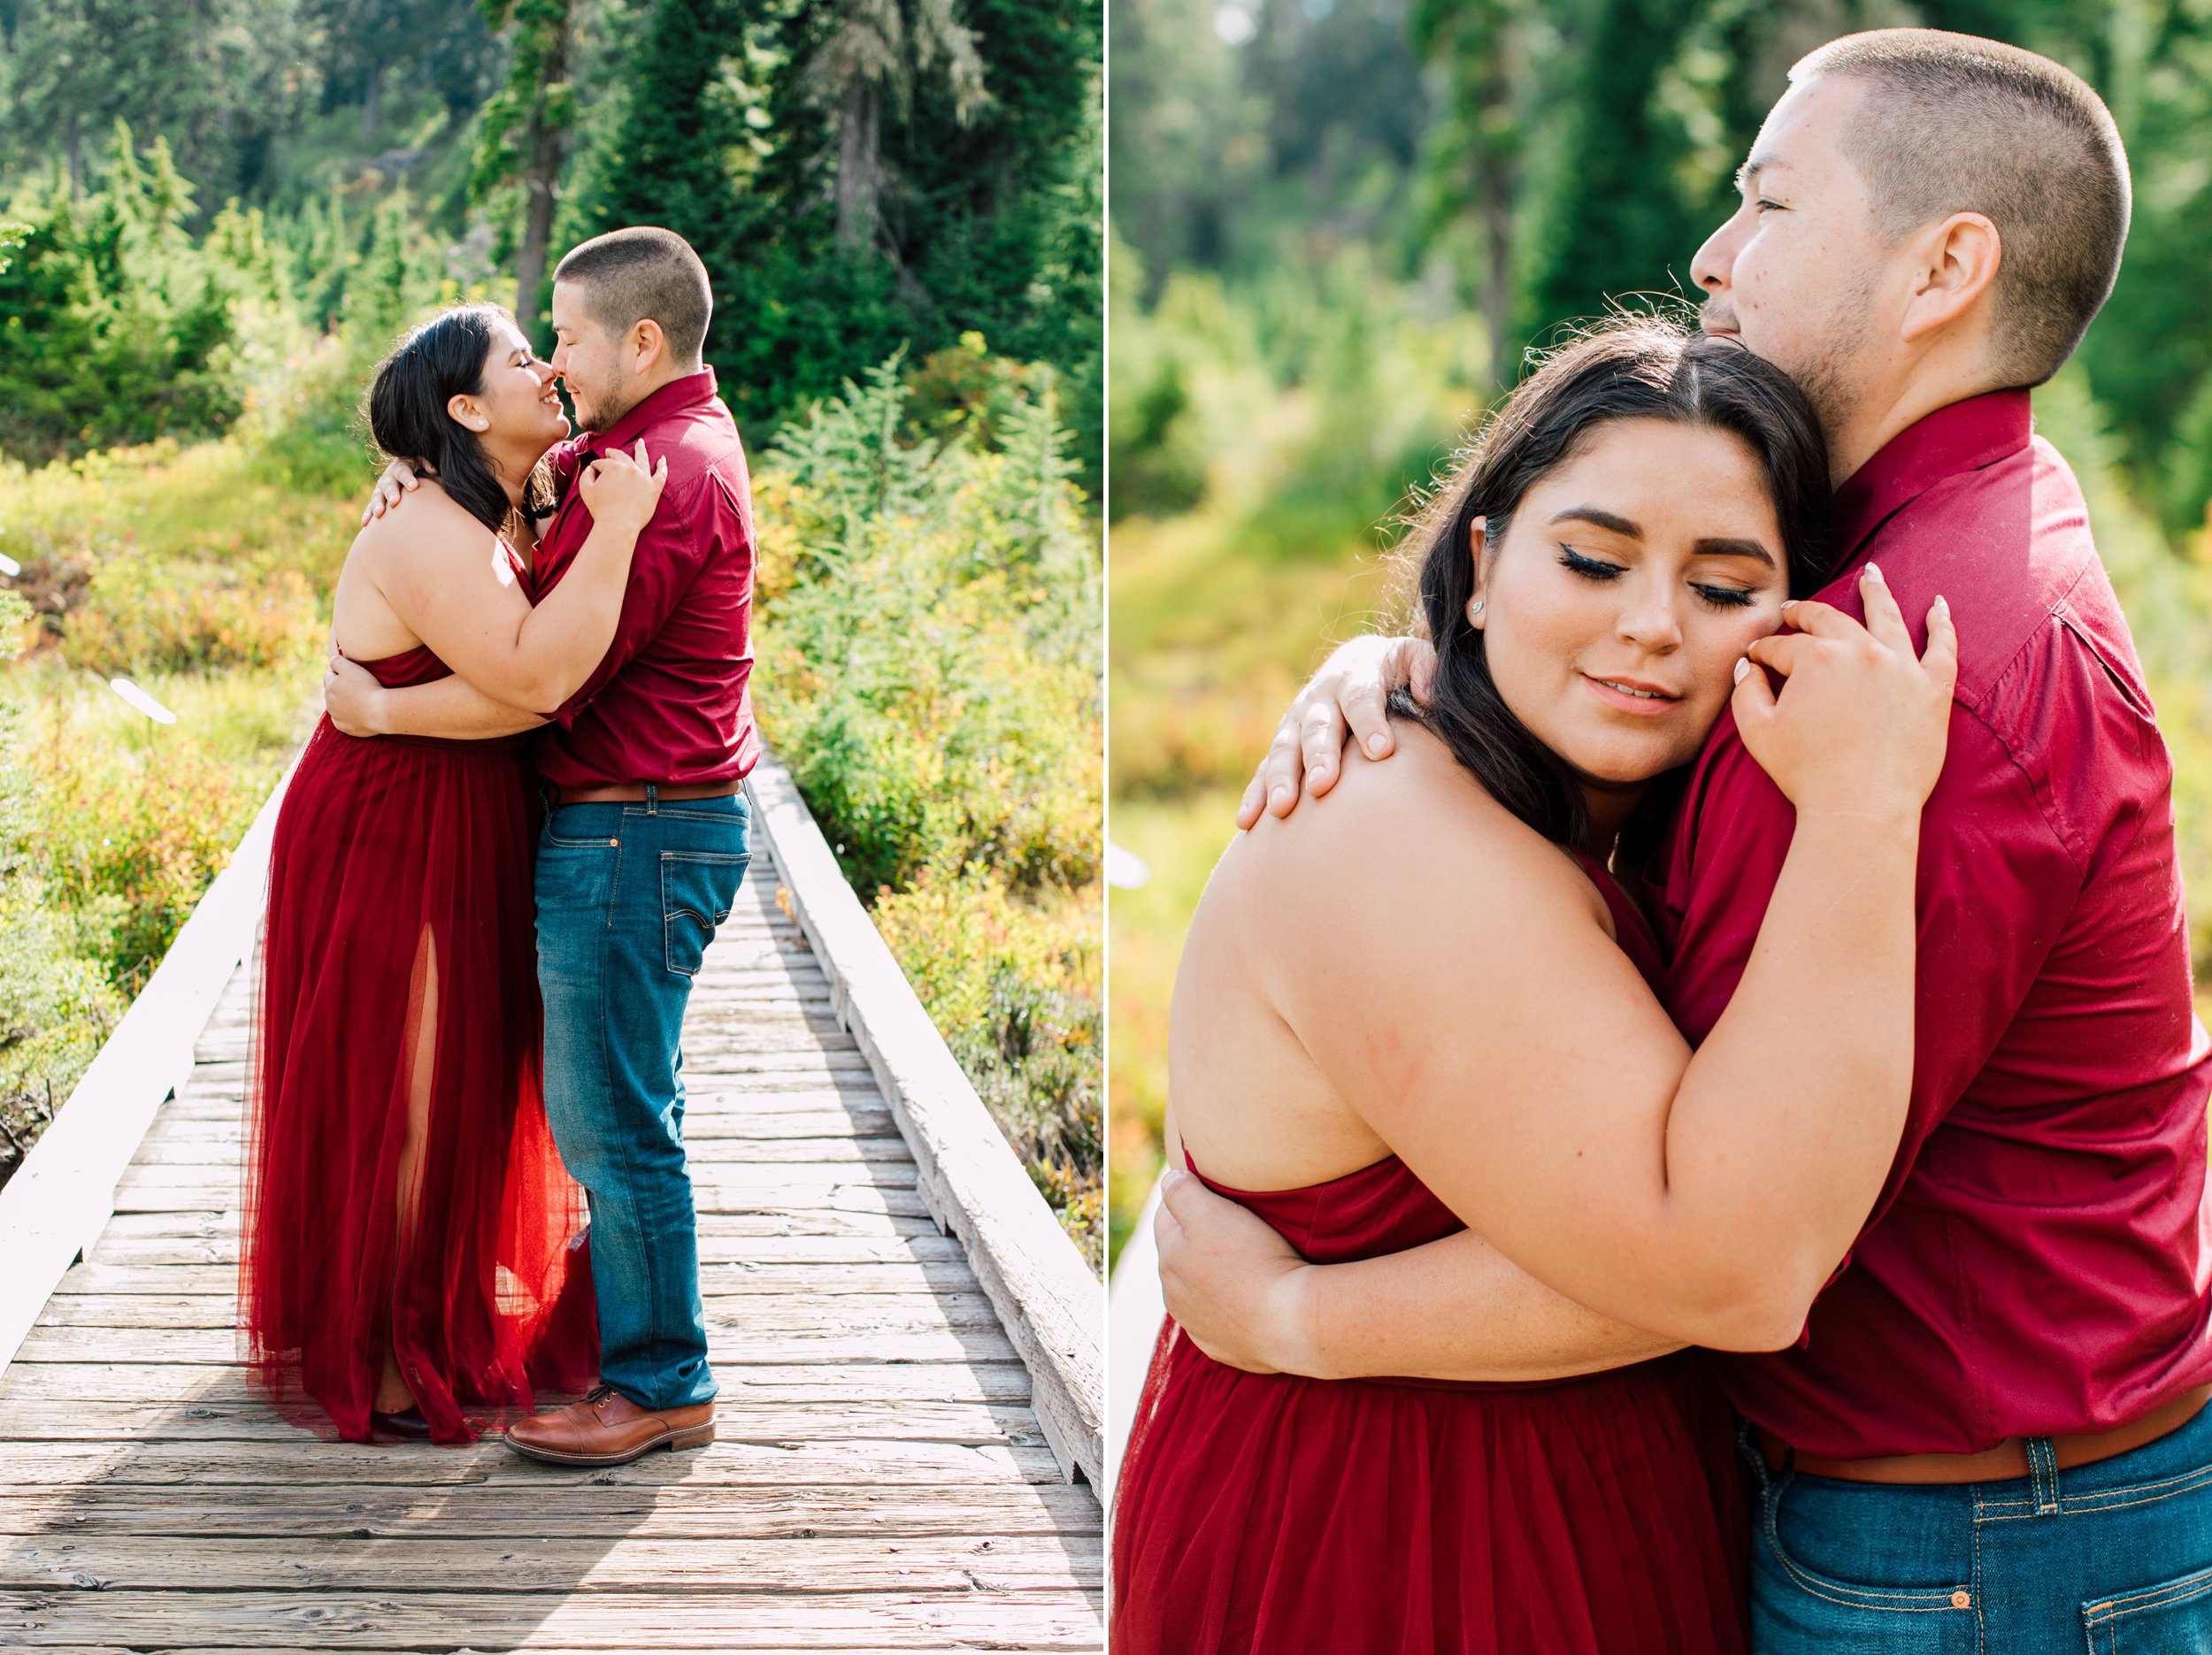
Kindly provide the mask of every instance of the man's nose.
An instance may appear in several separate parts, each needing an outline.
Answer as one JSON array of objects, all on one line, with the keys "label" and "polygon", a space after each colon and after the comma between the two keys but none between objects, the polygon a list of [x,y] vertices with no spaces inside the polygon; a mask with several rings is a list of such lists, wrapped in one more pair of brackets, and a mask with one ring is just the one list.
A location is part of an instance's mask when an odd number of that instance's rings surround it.
[{"label": "man's nose", "polygon": [[1733,258],[1738,245],[1740,212],[1723,223],[1707,238],[1694,257],[1690,269],[1694,283],[1709,294],[1717,294],[1729,287]]}]

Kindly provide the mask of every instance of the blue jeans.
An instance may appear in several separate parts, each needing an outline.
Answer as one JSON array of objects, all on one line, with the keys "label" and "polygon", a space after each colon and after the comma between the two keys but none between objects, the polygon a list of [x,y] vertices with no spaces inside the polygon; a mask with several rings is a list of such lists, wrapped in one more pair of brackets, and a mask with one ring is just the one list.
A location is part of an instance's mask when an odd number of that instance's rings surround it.
[{"label": "blue jeans", "polygon": [[685,1095],[680,1041],[692,981],[716,928],[728,916],[749,859],[749,808],[741,796],[668,802],[573,804],[549,812],[541,833],[534,871],[540,977],[545,1015],[545,1079],[549,1123],[566,1166],[589,1198],[591,1268],[598,1307],[602,1380],[641,1407],[658,1410],[703,1402],[715,1396],[698,1276],[695,1220],[682,1130]]},{"label": "blue jeans", "polygon": [[2031,1477],[1963,1485],[1910,1486],[1858,1483],[1792,1473],[1770,1474],[1745,1432],[1745,1458],[1753,1467],[1751,1613],[1755,1655],[1855,1655],[1859,1651],[1971,1655],[2212,1655],[2212,1406],[2178,1430],[2132,1452],[2069,1470],[2054,1468],[2047,1439],[2030,1440]]}]

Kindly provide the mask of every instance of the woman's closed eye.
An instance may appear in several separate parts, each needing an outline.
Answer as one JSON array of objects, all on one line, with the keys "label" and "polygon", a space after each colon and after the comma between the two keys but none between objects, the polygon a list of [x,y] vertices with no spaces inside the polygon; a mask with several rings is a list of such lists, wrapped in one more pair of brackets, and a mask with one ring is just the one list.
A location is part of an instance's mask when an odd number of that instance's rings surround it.
[{"label": "woman's closed eye", "polygon": [[1692,588],[1701,600],[1717,608],[1732,609],[1748,607],[1756,600],[1757,593],[1751,589],[1714,586],[1693,582]]},{"label": "woman's closed eye", "polygon": [[1563,543],[1560,543],[1562,566],[1584,578],[1601,582],[1610,581],[1626,571],[1624,566],[1586,555]]}]

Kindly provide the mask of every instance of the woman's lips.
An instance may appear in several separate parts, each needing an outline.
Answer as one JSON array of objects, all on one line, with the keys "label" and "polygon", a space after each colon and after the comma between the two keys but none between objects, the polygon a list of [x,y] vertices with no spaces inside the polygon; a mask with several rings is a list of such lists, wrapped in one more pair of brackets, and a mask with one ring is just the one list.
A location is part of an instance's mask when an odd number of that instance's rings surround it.
[{"label": "woman's lips", "polygon": [[1638,716],[1651,717],[1664,716],[1679,703],[1680,696],[1655,692],[1647,686],[1629,679],[1609,681],[1584,673],[1584,681],[1594,696],[1608,707]]}]

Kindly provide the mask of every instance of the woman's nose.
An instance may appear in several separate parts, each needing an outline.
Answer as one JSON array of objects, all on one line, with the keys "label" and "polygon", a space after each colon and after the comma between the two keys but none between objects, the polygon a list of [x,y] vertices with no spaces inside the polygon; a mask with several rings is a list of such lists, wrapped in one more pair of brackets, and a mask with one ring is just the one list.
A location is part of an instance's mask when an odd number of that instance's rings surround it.
[{"label": "woman's nose", "polygon": [[1632,596],[1621,613],[1618,628],[1620,637],[1654,653],[1663,653],[1678,646],[1681,640],[1680,619],[1672,593],[1655,582]]}]

